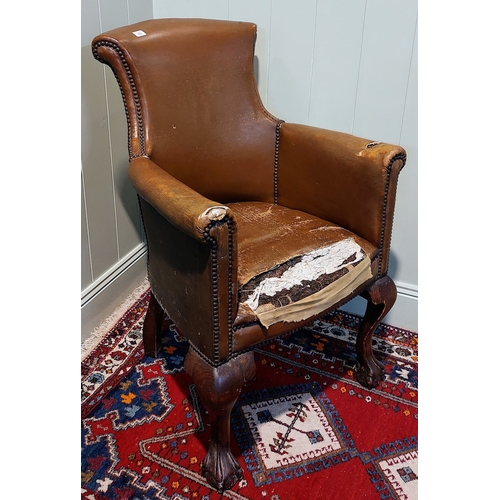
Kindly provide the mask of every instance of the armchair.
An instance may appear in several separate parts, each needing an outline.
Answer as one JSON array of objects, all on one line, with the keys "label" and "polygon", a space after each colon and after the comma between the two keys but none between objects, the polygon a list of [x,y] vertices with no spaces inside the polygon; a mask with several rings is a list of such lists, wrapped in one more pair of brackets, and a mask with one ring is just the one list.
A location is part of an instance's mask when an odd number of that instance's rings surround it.
[{"label": "armchair", "polygon": [[396,287],[387,272],[397,178],[407,156],[401,147],[370,141],[347,134],[281,121],[265,110],[257,90],[253,66],[256,26],[252,23],[198,19],[157,19],[119,28],[97,36],[91,46],[96,59],[112,68],[122,92],[127,117],[130,165],[128,174],[138,194],[148,247],[148,273],[152,294],[143,329],[145,353],[156,356],[159,352],[162,316],[167,313],[191,344],[184,364],[211,419],[211,440],[201,468],[208,482],[219,491],[232,487],[244,474],[230,450],[230,414],[245,382],[253,377],[256,369],[252,349],[259,343],[295,330],[360,294],[368,301],[357,339],[356,379],[369,389],[377,386],[384,374],[384,365],[374,357],[371,345],[372,333],[396,301]]}]

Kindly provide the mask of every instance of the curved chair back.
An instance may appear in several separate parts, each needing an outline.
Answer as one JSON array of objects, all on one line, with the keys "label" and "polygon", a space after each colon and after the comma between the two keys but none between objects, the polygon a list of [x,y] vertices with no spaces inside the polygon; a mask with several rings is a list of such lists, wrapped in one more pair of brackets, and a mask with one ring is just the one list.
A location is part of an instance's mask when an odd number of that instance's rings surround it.
[{"label": "curved chair back", "polygon": [[113,35],[100,35],[94,40],[93,47],[95,57],[112,68],[120,84],[126,106],[129,129],[129,157],[148,156],[162,168],[188,186],[207,197],[224,203],[249,199],[263,201],[273,201],[273,165],[277,119],[268,113],[263,106],[257,89],[254,71],[254,47],[257,27],[251,23],[198,19],[155,19],[113,30]]}]

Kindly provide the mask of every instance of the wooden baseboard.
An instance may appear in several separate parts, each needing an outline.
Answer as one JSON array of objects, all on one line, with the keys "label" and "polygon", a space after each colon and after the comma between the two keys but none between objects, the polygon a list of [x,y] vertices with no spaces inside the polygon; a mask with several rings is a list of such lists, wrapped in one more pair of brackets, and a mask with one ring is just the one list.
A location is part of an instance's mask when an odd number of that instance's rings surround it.
[{"label": "wooden baseboard", "polygon": [[81,315],[81,341],[84,342],[96,328],[112,314],[122,303],[144,280],[147,274],[147,248],[145,244],[141,244],[125,257],[121,261],[82,292]]}]

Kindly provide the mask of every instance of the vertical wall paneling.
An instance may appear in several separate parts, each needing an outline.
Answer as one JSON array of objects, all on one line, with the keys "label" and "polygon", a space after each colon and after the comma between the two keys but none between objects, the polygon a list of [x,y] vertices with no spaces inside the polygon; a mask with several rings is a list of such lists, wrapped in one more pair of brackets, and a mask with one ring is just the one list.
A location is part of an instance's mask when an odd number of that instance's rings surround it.
[{"label": "vertical wall paneling", "polygon": [[269,59],[269,46],[271,22],[271,8],[272,0],[259,0],[255,2],[250,2],[247,0],[231,0],[229,3],[229,19],[237,21],[246,21],[255,23],[257,26],[257,37],[255,49],[255,69],[259,92],[264,105],[267,106],[267,92]]},{"label": "vertical wall paneling", "polygon": [[364,24],[363,41],[360,62],[360,72],[357,92],[353,134],[366,138],[395,143],[399,141],[409,75],[414,36],[414,32],[417,15],[417,0],[378,0],[374,2],[368,0]]},{"label": "vertical wall paneling", "polygon": [[352,132],[361,51],[366,0],[351,0],[347,2],[340,0],[318,0],[315,43],[315,56],[313,69],[309,115],[309,124],[316,126],[348,133]]},{"label": "vertical wall paneling", "polygon": [[418,100],[417,77],[418,69],[417,44],[417,24],[415,24],[415,38],[411,60],[410,74],[405,101],[404,112],[399,143],[406,149],[408,157],[407,163],[399,179],[395,213],[390,264],[390,272],[396,280],[415,285],[418,281],[418,247],[416,243],[416,239],[418,220],[418,213],[416,209],[418,202],[418,109]]},{"label": "vertical wall paneling", "polygon": [[118,249],[115,214],[113,176],[111,165],[111,156],[109,138],[109,131],[104,76],[104,66],[95,61],[88,45],[82,49],[81,59],[82,63],[82,166],[84,181],[90,246],[92,259],[93,279],[97,278],[113,265],[118,260]]},{"label": "vertical wall paneling", "polygon": [[151,19],[154,17],[153,6],[152,2],[144,2],[144,0],[128,0],[129,16],[130,24],[132,24],[144,20]]},{"label": "vertical wall paneling", "polygon": [[154,0],[153,5],[154,18],[179,18],[188,17],[188,0]]},{"label": "vertical wall paneling", "polygon": [[111,313],[146,276],[145,241],[141,226],[136,194],[127,178],[128,157],[127,126],[121,94],[111,70],[93,58],[90,45],[94,36],[104,31],[153,17],[153,0],[86,0],[82,5],[81,97],[82,101],[81,129],[82,183],[82,264],[81,276],[82,298],[82,340]]},{"label": "vertical wall paneling", "polygon": [[129,24],[128,7],[128,1],[118,0],[99,0],[101,23],[101,29],[103,32],[122,26]]},{"label": "vertical wall paneling", "polygon": [[212,0],[208,2],[205,0],[188,0],[188,17],[197,18],[228,19],[228,5],[229,0]]},{"label": "vertical wall paneling", "polygon": [[[392,238],[389,272],[394,279],[398,288],[398,301],[385,320],[389,323],[414,330],[418,330],[418,311],[417,258],[418,245],[417,216],[417,80],[416,30],[417,26],[417,0],[402,1],[396,0],[382,0],[375,2],[367,1],[364,22],[357,89],[352,133],[365,138],[400,144],[407,150],[408,160],[399,180],[396,210]],[[363,299],[355,299],[346,305],[343,309],[359,314],[363,313],[365,305]]]},{"label": "vertical wall paneling", "polygon": [[123,257],[130,249],[138,245],[142,241],[140,212],[135,191],[128,178],[128,135],[126,118],[122,96],[111,69],[105,65],[106,88],[108,99],[109,128],[111,152],[114,192],[114,202],[116,214],[116,223],[119,230],[117,234],[118,242],[119,258]]},{"label": "vertical wall paneling", "polygon": [[279,118],[289,122],[307,123],[308,119],[314,44],[317,2],[310,0],[273,0],[272,3],[269,64],[268,95],[267,105],[270,112]]},{"label": "vertical wall paneling", "polygon": [[85,196],[83,175],[82,173],[81,188],[81,285],[83,289],[90,285],[92,281],[92,276],[91,261],[89,243],[88,226],[86,210]]},{"label": "vertical wall paneling", "polygon": [[84,47],[90,45],[91,41],[95,35],[95,34],[100,32],[99,5],[99,0],[85,0],[81,2],[81,46]]}]

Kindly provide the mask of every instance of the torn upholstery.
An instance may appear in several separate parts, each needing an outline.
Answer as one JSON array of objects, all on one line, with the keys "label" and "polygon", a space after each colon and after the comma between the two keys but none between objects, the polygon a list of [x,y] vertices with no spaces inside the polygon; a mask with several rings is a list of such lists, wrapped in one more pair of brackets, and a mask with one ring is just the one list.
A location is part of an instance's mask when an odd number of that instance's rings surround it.
[{"label": "torn upholstery", "polygon": [[238,263],[238,275],[240,311],[252,312],[266,328],[277,322],[298,322],[320,313],[346,297],[372,277],[371,258],[377,251],[373,246],[341,227],[297,210],[263,203],[237,203],[229,205],[237,221],[239,258]]}]

